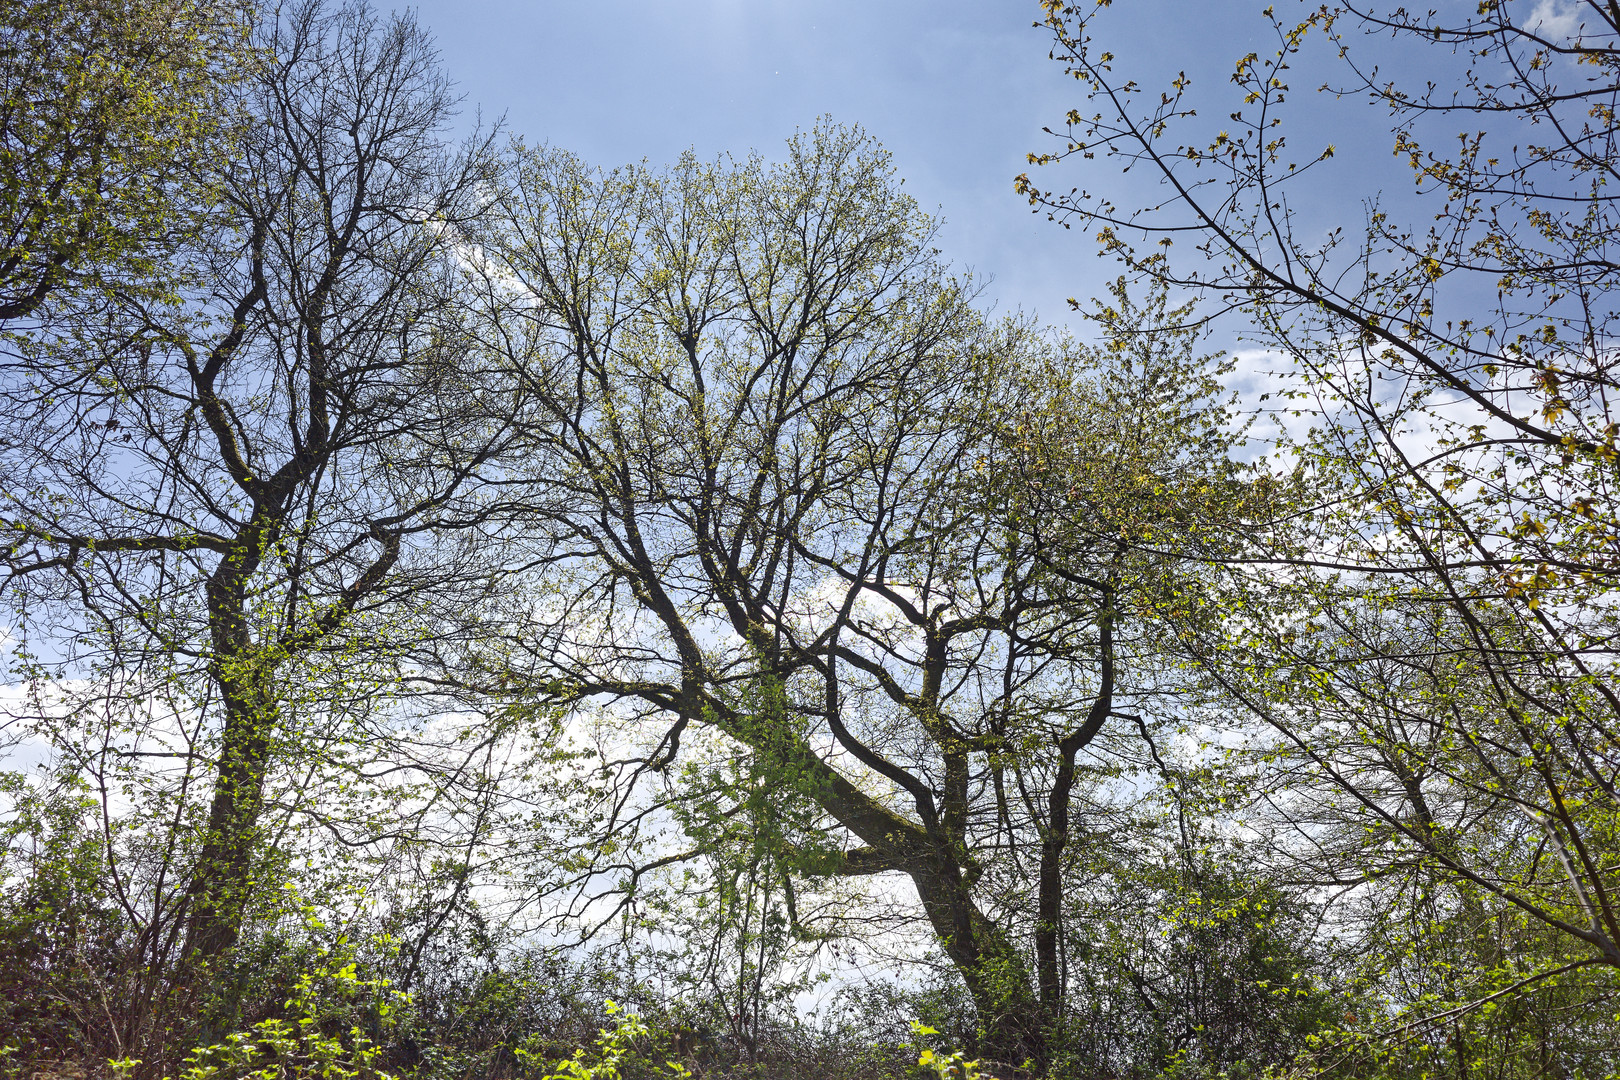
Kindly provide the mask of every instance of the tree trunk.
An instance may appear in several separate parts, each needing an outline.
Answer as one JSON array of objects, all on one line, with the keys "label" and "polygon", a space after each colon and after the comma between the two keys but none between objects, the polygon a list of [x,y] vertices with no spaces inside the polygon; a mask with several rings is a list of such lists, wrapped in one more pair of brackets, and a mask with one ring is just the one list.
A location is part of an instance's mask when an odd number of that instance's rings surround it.
[{"label": "tree trunk", "polygon": [[[1037,891],[1037,915],[1034,938],[1040,1005],[1048,1031],[1055,1031],[1062,1017],[1066,990],[1059,956],[1062,927],[1062,860],[1071,833],[1071,800],[1076,778],[1076,755],[1096,737],[1112,713],[1114,692],[1113,587],[1111,581],[1101,588],[1099,622],[1100,688],[1083,724],[1057,741],[1058,768],[1048,795],[1047,820],[1042,836]],[[1059,576],[1074,577],[1059,569]]]},{"label": "tree trunk", "polygon": [[253,885],[252,868],[277,707],[271,681],[275,661],[254,644],[248,624],[245,585],[261,561],[263,551],[275,533],[273,526],[257,518],[239,537],[237,549],[221,561],[207,585],[213,673],[226,712],[209,820],[188,891],[189,907],[184,955],[187,961],[214,957],[236,944]]},{"label": "tree trunk", "polygon": [[1040,1073],[1048,1064],[1041,1010],[1032,990],[1026,964],[1003,930],[978,911],[956,860],[937,856],[929,865],[910,872],[931,923],[956,968],[961,973],[978,1014],[982,1041],[977,1053],[1016,1067],[1029,1062]]},{"label": "tree trunk", "polygon": [[1049,819],[1041,845],[1039,867],[1036,923],[1033,935],[1041,1009],[1048,1023],[1057,1023],[1063,1011],[1064,989],[1059,953],[1062,921],[1062,860],[1069,836],[1069,807],[1074,776],[1072,755],[1062,761],[1049,798]]},{"label": "tree trunk", "polygon": [[254,886],[252,866],[257,846],[258,821],[263,805],[265,779],[276,712],[265,676],[256,672],[244,678],[220,677],[226,693],[226,719],[215,788],[204,841],[196,863],[189,891],[189,912],[184,955],[189,959],[208,959],[234,946],[239,936],[245,910]]}]

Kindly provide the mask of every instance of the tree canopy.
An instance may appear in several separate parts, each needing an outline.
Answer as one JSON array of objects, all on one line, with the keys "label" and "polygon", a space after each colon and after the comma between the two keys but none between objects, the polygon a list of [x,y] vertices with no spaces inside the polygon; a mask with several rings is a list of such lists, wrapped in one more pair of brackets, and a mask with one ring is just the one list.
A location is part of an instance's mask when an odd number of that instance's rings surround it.
[{"label": "tree canopy", "polygon": [[[1268,750],[1301,762],[1287,783],[1324,829],[1299,856],[1322,881],[1348,884],[1388,921],[1411,894],[1433,897],[1432,924],[1473,943],[1465,974],[1439,994],[1464,1018],[1494,996],[1571,975],[1592,1002],[1610,994],[1611,974],[1590,982],[1571,973],[1619,962],[1612,859],[1615,767],[1612,609],[1614,421],[1609,413],[1612,319],[1608,173],[1614,166],[1614,55],[1620,23],[1610,5],[1491,3],[1453,13],[1351,4],[1266,13],[1275,48],[1237,58],[1220,123],[1208,127],[1185,75],[1154,97],[1116,71],[1105,45],[1109,5],[1044,5],[1059,58],[1088,91],[1089,108],[1071,110],[1056,149],[1030,155],[1042,167],[1071,158],[1118,160],[1163,181],[1164,201],[1135,206],[1044,190],[1026,173],[1016,184],[1034,205],[1092,231],[1101,249],[1147,277],[1200,294],[1277,362],[1270,393],[1313,426],[1277,448],[1320,493],[1269,534],[1249,603],[1268,617],[1245,619],[1238,647],[1210,638],[1207,669],[1273,732]],[[1334,153],[1289,124],[1292,74],[1326,46],[1328,91],[1384,119],[1410,198],[1368,191],[1363,218],[1318,235],[1302,227]],[[1408,43],[1433,56],[1421,74],[1395,60]]]},{"label": "tree canopy", "polygon": [[[1122,11],[1045,0],[1039,25],[1083,95],[1014,185],[1035,209],[1077,230],[1122,272],[1068,334],[1021,313],[998,317],[874,137],[824,119],[769,154],[610,167],[465,122],[430,37],[411,16],[316,0],[275,7],[22,1],[1,13],[0,491],[11,755],[0,778],[0,1060],[81,1062],[95,1076],[633,1076],[733,1068],[893,1076],[934,1037],[923,1064],[946,1076],[1612,1075],[1620,952],[1620,705],[1613,673],[1615,528],[1608,235],[1620,18],[1611,5],[1489,2],[1470,10],[1278,5],[1257,17],[1276,47],[1238,57],[1222,87],[1140,81],[1149,59],[1109,45]],[[1324,79],[1324,114],[1387,127],[1400,194],[1369,168],[1364,213],[1347,222],[1334,149],[1295,121],[1296,71]],[[1106,200],[1091,177],[1122,166],[1155,182]]]}]

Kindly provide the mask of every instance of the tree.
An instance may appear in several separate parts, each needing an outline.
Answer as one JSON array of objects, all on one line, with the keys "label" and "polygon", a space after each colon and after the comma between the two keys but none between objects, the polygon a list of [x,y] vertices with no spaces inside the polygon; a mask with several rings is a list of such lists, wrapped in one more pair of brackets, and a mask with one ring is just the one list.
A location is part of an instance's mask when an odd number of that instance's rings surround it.
[{"label": "tree", "polygon": [[[1237,59],[1231,101],[1212,111],[1181,74],[1159,95],[1147,96],[1104,45],[1107,0],[1094,6],[1043,3],[1058,58],[1088,89],[1090,107],[1071,111],[1054,152],[1030,155],[1035,164],[1107,158],[1164,182],[1164,200],[1125,207],[1086,193],[1043,190],[1026,173],[1017,188],[1055,217],[1094,230],[1101,250],[1160,283],[1201,293],[1243,320],[1243,335],[1284,359],[1276,391],[1314,430],[1285,444],[1310,495],[1287,521],[1253,531],[1258,581],[1228,625],[1238,640],[1205,640],[1208,668],[1277,736],[1271,750],[1310,765],[1323,788],[1289,804],[1302,818],[1335,817],[1343,829],[1315,862],[1324,881],[1437,881],[1477,942],[1465,1013],[1506,985],[1529,988],[1591,965],[1620,967],[1614,735],[1620,712],[1613,679],[1616,421],[1611,415],[1615,263],[1612,252],[1620,16],[1611,4],[1532,5],[1514,0],[1423,12],[1350,3],[1265,13],[1277,48]],[[1293,150],[1288,72],[1310,66],[1318,39],[1339,66],[1323,88],[1387,111],[1396,159],[1416,182],[1410,198],[1369,194],[1364,227],[1309,240],[1304,222],[1323,172],[1340,164],[1329,144]],[[1568,944],[1520,969],[1501,928],[1526,918]],[[1421,73],[1409,67],[1405,43],[1429,54]],[[1230,117],[1203,131],[1198,112]]]},{"label": "tree", "polygon": [[[406,18],[382,18],[363,6],[327,7],[313,0],[263,15],[255,30],[256,63],[231,100],[243,129],[230,157],[182,161],[214,190],[219,205],[173,260],[182,284],[170,295],[124,294],[93,316],[24,337],[2,367],[7,598],[22,640],[36,727],[99,784],[104,805],[124,787],[160,827],[149,833],[106,817],[107,829],[157,861],[109,865],[120,904],[137,931],[138,970],[163,971],[172,948],[200,961],[235,943],[250,905],[267,891],[265,809],[310,816],[350,844],[337,791],[322,816],[319,775],[398,771],[409,762],[377,763],[378,746],[356,763],[354,746],[382,736],[368,724],[396,693],[411,650],[465,631],[474,601],[491,587],[489,550],[462,542],[494,513],[483,484],[509,438],[507,385],[484,366],[459,301],[456,243],[490,180],[487,137],[456,150],[445,137],[456,103],[426,34]],[[211,785],[211,798],[199,819],[196,790]]]},{"label": "tree", "polygon": [[[1006,459],[988,474],[996,503],[995,520],[1018,535],[1024,556],[1065,584],[1065,603],[1089,603],[1108,621],[1118,700],[1108,704],[1109,715],[1145,745],[1113,752],[1154,773],[1164,768],[1151,732],[1165,723],[1181,723],[1208,701],[1198,679],[1184,669],[1181,642],[1206,630],[1222,594],[1222,563],[1245,551],[1249,526],[1273,513],[1281,486],[1233,460],[1243,430],[1220,386],[1230,364],[1198,355],[1199,332],[1188,324],[1191,307],[1172,308],[1163,288],[1135,303],[1122,278],[1110,286],[1114,302],[1095,314],[1105,345],[1066,359],[1063,370],[1045,366],[1020,386],[1018,410],[1005,423]],[[1034,943],[1045,1005],[1052,1022],[1062,1019],[1068,974],[1057,953],[1063,929],[1072,800],[1077,790],[1076,758],[1094,736],[1082,728],[1057,740],[1058,764],[1049,781],[1045,808],[1028,808],[1040,836],[1039,907]]]},{"label": "tree", "polygon": [[205,156],[225,153],[229,112],[223,108],[228,86],[247,61],[246,11],[236,5],[173,0],[154,3],[120,0],[19,0],[0,11],[0,206],[0,325],[40,315],[48,299],[68,293],[93,303],[95,291],[157,288],[154,273],[207,197],[196,163]]},{"label": "tree", "polygon": [[1065,898],[1075,909],[1069,944],[1077,976],[1063,1066],[1068,1076],[1242,1075],[1243,1068],[1287,1067],[1318,1038],[1336,1032],[1345,1013],[1360,1006],[1342,980],[1326,981],[1335,972],[1330,942],[1320,940],[1313,904],[1277,885],[1259,859],[1215,834],[1230,822],[1178,821],[1186,831],[1161,850],[1140,842],[1088,853],[1089,872]]},{"label": "tree", "polygon": [[[1081,751],[1107,759],[1120,712],[1155,692],[1150,591],[1165,577],[1131,534],[1081,536],[1086,502],[1129,473],[1129,492],[1152,493],[1127,511],[1143,530],[1172,509],[1206,464],[1218,488],[1222,466],[1179,456],[1161,423],[1182,419],[1209,388],[1181,338],[1151,339],[1142,369],[1109,375],[1103,357],[1057,343],[1019,322],[990,326],[931,248],[934,226],[898,188],[886,155],[860,133],[823,126],[792,140],[786,162],[703,165],[689,156],[669,172],[595,172],[557,150],[519,151],[500,230],[485,246],[491,294],[523,298],[511,308],[510,354],[534,398],[531,469],[551,482],[531,495],[525,529],[545,570],[516,602],[506,651],[491,667],[544,703],[596,703],[621,727],[602,765],[644,791],[687,752],[695,728],[741,745],[772,775],[790,775],[819,809],[830,848],[810,874],[909,877],[931,929],[972,994],[987,1052],[1006,1061],[1047,1060],[1043,1033],[1063,1007],[1057,943],[1069,804],[1088,771]],[[1026,409],[1062,428],[1092,473],[1060,482],[1084,486],[1057,541],[1035,527],[1042,510],[1016,492],[1042,451],[1018,432]],[[621,789],[610,804],[608,860],[590,860],[581,878],[595,884],[611,869],[633,896],[655,856],[656,800]],[[736,688],[765,683],[783,695],[772,723],[737,702]],[[1155,387],[1153,401],[1120,412],[1135,379]]]}]

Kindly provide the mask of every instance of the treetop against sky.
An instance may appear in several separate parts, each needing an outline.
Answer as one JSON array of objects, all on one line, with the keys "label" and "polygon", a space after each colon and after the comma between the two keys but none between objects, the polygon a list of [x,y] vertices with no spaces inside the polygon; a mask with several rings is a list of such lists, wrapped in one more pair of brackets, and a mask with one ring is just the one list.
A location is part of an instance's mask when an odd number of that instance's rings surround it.
[{"label": "treetop against sky", "polygon": [[1001,308],[1032,307],[1046,318],[1061,319],[1076,288],[1089,296],[1109,268],[1077,261],[1074,238],[1050,227],[1013,193],[1012,181],[1046,124],[1061,118],[1074,87],[1047,58],[1048,37],[1030,24],[1041,14],[1035,2],[953,0],[927,5],[852,0],[746,3],[739,0],[701,0],[603,5],[542,0],[427,0],[417,10],[437,39],[447,68],[467,96],[467,111],[505,117],[512,132],[572,150],[603,166],[644,159],[662,164],[692,146],[701,157],[758,150],[769,159],[779,158],[784,138],[827,113],[840,123],[860,123],[894,153],[900,173],[925,209],[940,208],[947,223],[941,240],[950,258],[996,280],[990,292]]},{"label": "treetop against sky", "polygon": [[[1620,954],[1620,514],[1620,254],[1620,0],[1445,0],[1417,15],[1391,1],[1002,0],[999,4],[472,6],[388,14],[361,1],[153,0],[29,0],[0,10],[0,156],[24,164],[0,199],[0,433],[1,744],[51,752],[31,776],[0,766],[0,1011],[139,1080],[169,1076],[201,1039],[279,1039],[295,970],[257,962],[333,930],[378,950],[330,974],[461,1008],[469,972],[528,978],[535,928],[568,927],[685,1026],[707,1016],[755,1060],[822,966],[897,958],[887,927],[917,927],[956,1046],[1066,1080],[1293,1063],[1346,1076],[1483,1074],[1481,1054],[1525,1066],[1493,1076],[1610,1075]],[[530,999],[515,995],[497,1039],[532,1027]]]},{"label": "treetop against sky", "polygon": [[[1021,308],[1054,323],[1072,322],[1067,299],[1100,296],[1119,268],[1112,259],[1095,259],[1092,240],[1052,226],[1012,190],[1029,152],[1056,149],[1043,127],[1059,130],[1067,110],[1082,107],[1082,87],[1047,57],[1052,45],[1036,0],[944,0],[924,6],[881,0],[681,0],[644,0],[608,5],[539,0],[427,0],[416,7],[465,97],[464,120],[503,118],[510,133],[570,150],[601,166],[644,160],[660,165],[692,147],[701,158],[758,151],[768,159],[780,158],[784,138],[824,116],[863,126],[890,150],[911,194],[946,220],[940,241],[947,257],[991,282],[987,296],[1002,312]],[[1154,94],[1184,70],[1202,111],[1188,126],[1188,138],[1200,137],[1241,96],[1229,80],[1238,60],[1252,50],[1266,55],[1278,45],[1260,0],[1133,0],[1105,12],[1098,31],[1120,57],[1120,71]],[[1364,199],[1377,194],[1384,209],[1407,196],[1410,180],[1394,159],[1386,110],[1317,90],[1343,71],[1325,41],[1305,51],[1288,120],[1290,137],[1334,144],[1335,158],[1316,174],[1316,206],[1298,207],[1322,232],[1339,225],[1357,231],[1365,222]],[[1068,162],[1037,177],[1047,189],[1080,186],[1128,204],[1146,202],[1157,178]],[[1279,18],[1304,17],[1315,4],[1287,0],[1275,5]],[[1385,58],[1418,46],[1380,40],[1376,49]],[[1564,0],[1545,0],[1549,21],[1563,17]],[[1433,67],[1436,50],[1426,50],[1421,62]]]}]

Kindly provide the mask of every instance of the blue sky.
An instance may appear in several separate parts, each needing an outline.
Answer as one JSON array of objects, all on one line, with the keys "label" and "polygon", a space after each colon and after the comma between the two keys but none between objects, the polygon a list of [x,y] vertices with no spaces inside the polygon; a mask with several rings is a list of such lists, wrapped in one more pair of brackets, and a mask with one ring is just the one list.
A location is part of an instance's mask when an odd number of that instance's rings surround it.
[{"label": "blue sky", "polygon": [[[821,115],[863,126],[891,151],[909,192],[946,219],[941,248],[950,259],[994,280],[984,296],[1001,310],[1033,309],[1050,322],[1064,321],[1067,296],[1099,293],[1108,270],[1080,238],[1034,215],[1011,187],[1027,152],[1042,145],[1041,129],[1076,103],[1076,86],[1048,56],[1049,39],[1030,25],[1041,13],[1035,0],[651,0],[427,0],[416,11],[437,38],[447,70],[486,118],[504,113],[510,129],[532,142],[551,142],[605,167],[639,159],[666,163],[691,146],[702,156],[758,150],[771,159],[796,127],[808,127]],[[1218,0],[1133,0],[1132,23],[1151,27],[1172,10],[1261,7]]]},{"label": "blue sky", "polygon": [[[1078,87],[1049,56],[1050,37],[1031,25],[1042,13],[1034,0],[428,0],[415,9],[439,42],[447,71],[486,118],[504,114],[509,130],[533,142],[550,142],[606,167],[640,159],[663,164],[691,146],[703,157],[754,150],[775,158],[787,136],[825,114],[842,123],[862,125],[892,152],[909,191],[946,222],[940,241],[946,257],[991,280],[984,297],[1001,311],[1031,309],[1050,323],[1070,322],[1066,298],[1099,296],[1116,267],[1095,257],[1093,242],[1035,216],[1011,186],[1029,151],[1045,147],[1041,129],[1083,102]],[[1133,75],[1156,87],[1184,68],[1203,92],[1227,93],[1233,62],[1245,52],[1272,48],[1259,0],[1122,0],[1108,15],[1109,43]],[[1385,118],[1356,108],[1356,124],[1331,130],[1342,152],[1320,190],[1353,192],[1357,155],[1343,153],[1348,141],[1389,161]],[[1145,176],[1122,177],[1113,162],[1042,170],[1045,186],[1108,188],[1130,203],[1153,199]],[[1327,200],[1323,223],[1360,227],[1363,215],[1357,196]],[[1309,93],[1299,104],[1313,120],[1298,129],[1305,139],[1328,133],[1313,117],[1328,104]]]}]

